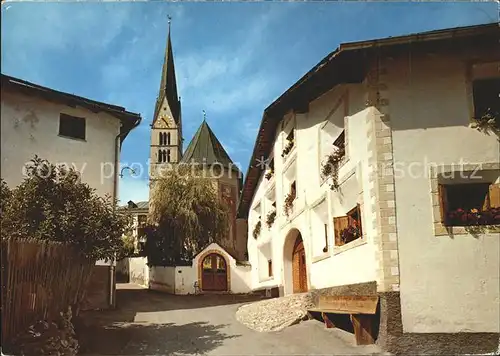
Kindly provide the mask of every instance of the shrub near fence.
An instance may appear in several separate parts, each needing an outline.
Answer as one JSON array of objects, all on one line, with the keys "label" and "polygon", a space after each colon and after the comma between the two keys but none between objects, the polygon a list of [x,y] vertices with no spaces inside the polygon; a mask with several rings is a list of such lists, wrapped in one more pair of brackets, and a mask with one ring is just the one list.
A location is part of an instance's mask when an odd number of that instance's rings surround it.
[{"label": "shrub near fence", "polygon": [[2,346],[8,346],[19,333],[26,331],[29,326],[39,320],[53,321],[61,312],[78,305],[83,301],[85,287],[89,280],[94,262],[84,257],[73,247],[67,244],[52,242],[43,242],[32,240],[2,240],[1,244],[2,258],[1,262],[2,272],[2,330]]}]

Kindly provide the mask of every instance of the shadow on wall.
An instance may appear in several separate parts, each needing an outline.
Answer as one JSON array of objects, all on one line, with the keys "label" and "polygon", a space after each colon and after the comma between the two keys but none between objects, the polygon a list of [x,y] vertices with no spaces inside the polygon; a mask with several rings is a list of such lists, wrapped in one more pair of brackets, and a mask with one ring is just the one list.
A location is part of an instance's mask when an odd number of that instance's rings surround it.
[{"label": "shadow on wall", "polygon": [[164,355],[181,354],[185,355],[204,354],[219,347],[225,339],[235,338],[240,335],[226,335],[220,331],[227,325],[212,325],[205,322],[195,322],[187,324],[179,325],[171,323],[167,324],[138,324],[116,323],[111,325],[94,328],[82,332],[86,339],[83,343],[80,354],[87,355],[93,354],[106,355],[151,355],[155,354]]}]

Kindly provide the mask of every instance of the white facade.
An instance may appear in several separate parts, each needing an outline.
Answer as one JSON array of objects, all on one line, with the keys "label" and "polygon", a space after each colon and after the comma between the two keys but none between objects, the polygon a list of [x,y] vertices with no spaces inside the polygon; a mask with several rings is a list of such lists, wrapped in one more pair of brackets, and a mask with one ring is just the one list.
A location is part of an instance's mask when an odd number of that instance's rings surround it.
[{"label": "white facade", "polygon": [[[269,181],[262,176],[251,205],[249,220],[248,245],[250,264],[258,267],[253,270],[252,279],[254,289],[270,286],[283,285],[286,294],[292,293],[292,281],[289,261],[291,252],[289,244],[293,244],[296,235],[291,231],[300,231],[305,246],[307,266],[307,279],[309,290],[340,285],[372,281],[376,278],[374,265],[375,249],[372,239],[374,232],[369,223],[370,210],[365,209],[364,201],[370,201],[368,186],[368,149],[366,137],[366,121],[372,110],[364,107],[362,85],[340,85],[311,103],[307,114],[288,114],[284,119],[283,129],[279,130],[273,150],[275,174]],[[363,237],[339,248],[334,245],[333,217],[344,215],[358,204],[362,207]],[[339,169],[340,191],[330,189],[331,179],[325,181],[321,175],[321,163],[332,148],[331,143],[344,129],[346,123],[347,158]],[[292,212],[288,219],[283,211],[284,199],[290,184],[295,179],[297,186],[297,196]],[[285,158],[281,157],[286,137],[292,127],[295,127],[295,146]],[[277,218],[270,230],[266,225],[266,216],[272,209],[273,200],[277,206]],[[262,223],[261,233],[256,240],[253,236],[253,230],[260,215]],[[272,259],[273,277],[268,277],[268,259]],[[323,225],[327,223],[328,235],[326,240]],[[324,253],[326,242],[329,246]]]},{"label": "white facade", "polygon": [[[252,289],[280,285],[286,295],[293,292],[291,253],[298,230],[301,234],[305,249],[307,272],[308,290],[375,281],[379,292],[400,292],[403,332],[415,333],[499,332],[500,242],[498,238],[499,225],[490,226],[478,232],[456,227],[445,229],[440,223],[436,177],[431,166],[458,171],[474,170],[477,166],[483,180],[492,185],[500,183],[499,144],[497,135],[483,133],[468,126],[473,115],[472,80],[479,78],[498,78],[500,63],[492,51],[483,53],[452,54],[440,53],[404,55],[383,58],[376,74],[370,73],[361,84],[341,84],[310,103],[308,112],[304,114],[289,112],[281,119],[270,158],[274,157],[274,177],[268,180],[262,174],[255,190],[248,214],[248,250],[252,271]],[[322,182],[320,172],[321,162],[331,143],[345,129],[346,157],[339,170],[339,191],[330,190],[330,181]],[[333,217],[344,215],[358,203],[361,208],[363,236],[340,247],[335,246]],[[293,180],[296,184],[297,195],[292,212],[288,218],[283,211],[285,197]],[[294,149],[284,158],[280,157],[291,127],[296,129]],[[275,200],[278,214],[272,229],[268,229],[265,222]],[[262,228],[259,237],[254,238],[253,230],[260,219]],[[470,178],[464,178],[461,183],[471,183]],[[326,223],[328,233],[325,240],[324,228]],[[272,260],[272,276],[268,272]]]},{"label": "white facade", "polygon": [[[74,108],[66,105],[47,101],[40,98],[6,91],[2,91],[1,100],[1,175],[10,187],[16,186],[24,180],[23,167],[36,155],[53,163],[64,163],[80,172],[82,181],[94,188],[101,197],[106,194],[113,195],[114,177],[114,168],[118,141],[114,138],[120,133],[120,120],[104,112],[94,113],[87,109],[79,107]],[[86,130],[85,140],[75,139],[59,136],[59,118],[61,113],[85,118]]]},{"label": "white facade", "polygon": [[[119,136],[122,124],[120,119],[103,111],[94,112],[77,104],[72,106],[64,104],[56,99],[46,100],[36,95],[30,95],[11,90],[7,87],[2,86],[1,105],[1,176],[11,189],[20,184],[26,176],[25,167],[33,159],[35,155],[54,164],[73,168],[79,172],[82,181],[95,189],[97,194],[103,197],[107,195],[114,199],[118,188],[118,179],[115,173],[115,166],[119,164],[120,142]],[[85,139],[78,139],[60,135],[60,114],[64,114],[85,119]],[[110,265],[110,262],[98,261],[96,265]],[[42,88],[45,92],[51,89]]]},{"label": "white facade", "polygon": [[433,211],[431,179],[428,170],[424,169],[426,162],[434,163],[438,171],[448,165],[455,165],[454,169],[458,174],[465,166],[478,165],[477,177],[488,177],[490,182],[500,183],[499,156],[500,148],[498,138],[495,134],[488,135],[468,127],[472,104],[471,87],[472,75],[481,69],[484,77],[500,77],[500,61],[493,61],[486,55],[482,58],[486,63],[467,66],[464,58],[443,55],[414,57],[410,68],[406,60],[396,61],[388,73],[390,109],[392,125],[394,164],[401,167],[404,174],[395,173],[395,182],[400,270],[400,286],[403,328],[405,332],[499,332],[500,296],[500,243],[498,231],[475,235],[465,231],[454,231],[452,235],[447,234],[439,236],[433,225],[437,208]]}]

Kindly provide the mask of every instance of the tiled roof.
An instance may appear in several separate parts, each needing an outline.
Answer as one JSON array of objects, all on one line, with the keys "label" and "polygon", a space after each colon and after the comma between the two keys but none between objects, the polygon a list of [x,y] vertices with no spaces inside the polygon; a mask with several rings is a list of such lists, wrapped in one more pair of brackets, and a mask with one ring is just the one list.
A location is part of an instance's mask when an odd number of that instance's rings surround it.
[{"label": "tiled roof", "polygon": [[233,167],[233,169],[237,170],[237,168],[205,120],[204,120],[198,129],[186,150],[182,158],[181,163],[195,163],[211,165],[217,162],[221,163],[225,167]]},{"label": "tiled roof", "polygon": [[141,209],[149,209],[149,202],[147,201],[143,201],[135,202],[130,200],[127,204],[120,207],[122,209],[132,209],[136,210]]}]

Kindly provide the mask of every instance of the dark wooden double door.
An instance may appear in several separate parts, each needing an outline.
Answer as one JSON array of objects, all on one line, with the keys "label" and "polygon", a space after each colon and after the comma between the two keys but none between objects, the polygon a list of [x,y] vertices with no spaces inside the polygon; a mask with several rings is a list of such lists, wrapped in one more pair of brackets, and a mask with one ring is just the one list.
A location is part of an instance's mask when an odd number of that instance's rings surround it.
[{"label": "dark wooden double door", "polygon": [[227,276],[227,266],[224,258],[220,255],[214,253],[206,256],[202,262],[202,291],[228,291]]},{"label": "dark wooden double door", "polygon": [[308,291],[307,278],[307,272],[305,252],[304,245],[300,234],[296,239],[293,251],[292,260],[293,284],[293,293],[302,293]]}]

